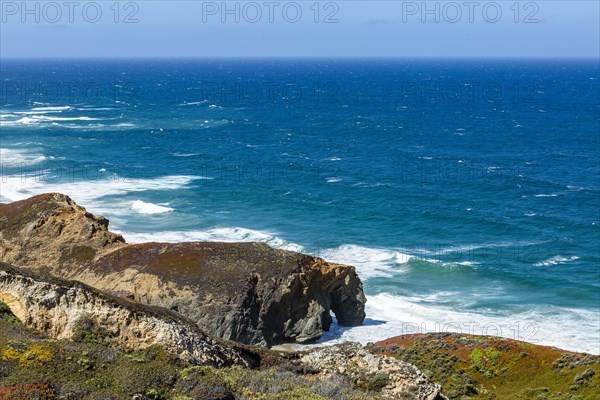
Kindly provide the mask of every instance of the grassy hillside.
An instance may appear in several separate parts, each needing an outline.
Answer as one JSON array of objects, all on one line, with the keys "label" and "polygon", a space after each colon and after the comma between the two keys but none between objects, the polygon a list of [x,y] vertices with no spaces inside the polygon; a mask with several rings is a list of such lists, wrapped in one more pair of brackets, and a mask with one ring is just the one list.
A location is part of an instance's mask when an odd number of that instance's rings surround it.
[{"label": "grassy hillside", "polygon": [[600,357],[587,354],[569,352],[555,348],[535,345],[529,343],[496,337],[452,334],[453,333],[432,333],[399,336],[375,344],[370,349],[375,352],[399,358],[415,365],[436,382],[442,384],[444,394],[453,399],[560,400],[589,400],[600,399]]}]

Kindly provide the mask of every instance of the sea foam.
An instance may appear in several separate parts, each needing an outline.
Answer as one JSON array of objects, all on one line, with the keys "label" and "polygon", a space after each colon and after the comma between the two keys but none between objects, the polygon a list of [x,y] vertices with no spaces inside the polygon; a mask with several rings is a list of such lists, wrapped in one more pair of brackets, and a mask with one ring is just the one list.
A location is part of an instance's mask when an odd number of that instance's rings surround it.
[{"label": "sea foam", "polygon": [[[409,298],[386,293],[367,296],[366,311],[367,319],[362,327],[345,328],[333,323],[331,330],[323,336],[317,345],[339,343],[345,341],[357,341],[365,344],[404,334],[436,332],[455,332],[464,334],[493,335],[544,345],[550,345],[572,350],[600,354],[600,349],[597,337],[597,312],[559,307],[535,306],[525,312],[508,315],[498,315],[464,311],[456,311],[451,308],[436,306],[435,302],[423,301],[417,297]],[[571,328],[577,326],[577,331]]]},{"label": "sea foam", "polygon": [[140,243],[152,241],[174,243],[188,241],[236,242],[264,242],[275,248],[300,252],[304,252],[304,247],[298,244],[282,239],[273,233],[255,230],[239,227],[217,227],[204,230],[174,231],[144,232],[137,232],[119,231],[129,243]]},{"label": "sea foam", "polygon": [[170,212],[175,209],[168,207],[146,202],[139,200],[135,200],[131,202],[131,209],[141,214],[160,214]]}]

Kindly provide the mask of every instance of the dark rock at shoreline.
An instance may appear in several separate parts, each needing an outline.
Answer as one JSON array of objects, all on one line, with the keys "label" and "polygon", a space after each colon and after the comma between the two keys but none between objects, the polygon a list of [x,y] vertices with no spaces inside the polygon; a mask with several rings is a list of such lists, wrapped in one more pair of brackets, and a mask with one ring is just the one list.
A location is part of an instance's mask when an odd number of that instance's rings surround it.
[{"label": "dark rock at shoreline", "polygon": [[361,283],[352,267],[330,264],[322,260],[298,253],[274,249],[263,243],[146,243],[130,245],[116,250],[91,262],[84,263],[74,274],[103,289],[128,295],[138,301],[172,308],[196,321],[202,329],[212,335],[246,343],[271,345],[290,341],[305,342],[317,339],[331,324],[330,310],[334,312],[341,324],[351,326],[361,324],[364,318],[364,296]]}]

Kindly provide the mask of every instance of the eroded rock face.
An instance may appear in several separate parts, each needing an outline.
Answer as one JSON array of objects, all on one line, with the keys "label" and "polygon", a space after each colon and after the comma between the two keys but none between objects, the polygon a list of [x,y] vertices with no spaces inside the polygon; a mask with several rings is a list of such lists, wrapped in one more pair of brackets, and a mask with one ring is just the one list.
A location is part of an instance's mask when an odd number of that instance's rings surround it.
[{"label": "eroded rock face", "polygon": [[51,193],[35,196],[25,200],[6,204],[0,203],[0,261],[30,269],[40,270],[52,273],[57,276],[68,276],[71,267],[125,244],[125,240],[121,236],[108,231],[108,220],[100,216],[95,216],[76,204],[72,199],[62,194]]},{"label": "eroded rock face", "polygon": [[379,383],[382,387],[381,394],[396,399],[427,400],[441,400],[448,399],[442,394],[440,385],[434,383],[425,376],[417,367],[404,361],[382,355],[373,354],[357,343],[348,342],[343,344],[319,349],[310,352],[301,358],[301,361],[308,370],[317,370],[324,379],[333,374],[349,375],[360,384],[361,380],[375,385]]},{"label": "eroded rock face", "polygon": [[305,342],[317,339],[331,324],[330,310],[334,312],[342,325],[359,325],[364,319],[364,296],[361,283],[352,267],[328,263],[320,259],[293,252],[274,249],[263,243],[215,243],[198,242],[177,244],[151,243],[131,245],[116,250],[92,262],[84,263],[76,272],[77,278],[106,290],[126,295],[142,302],[171,308],[193,319],[208,334],[246,343],[270,345],[290,341]]},{"label": "eroded rock face", "polygon": [[216,343],[202,332],[194,323],[168,310],[132,303],[119,299],[78,282],[42,277],[21,270],[4,263],[0,263],[0,300],[8,305],[12,311],[23,323],[52,337],[62,339],[69,339],[73,337],[77,323],[83,319],[90,320],[106,334],[106,339],[114,339],[126,347],[138,349],[156,345],[162,346],[186,361],[196,364],[204,364],[222,366],[237,364],[249,366],[251,361],[235,350]]},{"label": "eroded rock face", "polygon": [[332,311],[341,325],[348,326],[360,325],[365,318],[364,305],[366,301],[360,280],[353,267],[331,263],[299,253],[274,249],[263,243],[224,243],[202,242],[169,244],[163,243],[125,244],[123,238],[108,231],[108,220],[93,216],[66,196],[58,194],[47,194],[8,204],[0,204],[0,260],[25,268],[48,271],[58,277],[78,280],[100,289],[148,304],[170,308],[192,319],[208,334],[245,343],[271,345],[287,342],[308,342],[318,338],[330,327]]}]

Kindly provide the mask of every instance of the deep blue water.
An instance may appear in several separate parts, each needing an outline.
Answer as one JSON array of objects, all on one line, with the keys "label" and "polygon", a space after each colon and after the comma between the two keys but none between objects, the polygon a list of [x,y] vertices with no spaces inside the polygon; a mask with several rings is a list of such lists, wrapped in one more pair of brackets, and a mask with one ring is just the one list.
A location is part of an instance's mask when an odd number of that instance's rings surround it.
[{"label": "deep blue water", "polygon": [[24,61],[2,60],[1,136],[2,164],[1,201],[15,200],[46,191],[64,192],[93,212],[104,214],[129,241],[159,240],[258,240],[357,266],[368,294],[368,317],[366,326],[347,330],[337,328],[324,339],[374,340],[409,332],[443,330],[496,334],[600,354],[600,81],[598,60],[337,60],[217,60]]}]

